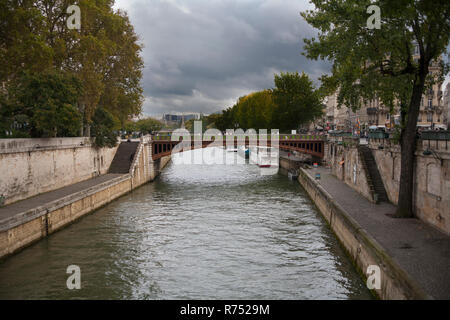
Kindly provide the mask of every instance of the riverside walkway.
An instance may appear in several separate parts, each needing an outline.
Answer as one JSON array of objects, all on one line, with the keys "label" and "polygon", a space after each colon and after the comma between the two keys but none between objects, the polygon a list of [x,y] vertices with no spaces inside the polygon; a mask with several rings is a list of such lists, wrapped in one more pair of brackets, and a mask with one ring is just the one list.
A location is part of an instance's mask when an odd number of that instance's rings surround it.
[{"label": "riverside walkway", "polygon": [[49,204],[80,192],[88,190],[101,184],[106,183],[114,179],[123,175],[124,174],[106,174],[99,176],[48,192],[41,194],[4,206],[0,208],[0,226],[5,221],[10,219],[18,215]]},{"label": "riverside walkway", "polygon": [[450,299],[450,237],[418,219],[399,219],[393,218],[387,215],[395,213],[396,207],[388,203],[373,204],[342,181],[333,176],[328,168],[321,167],[305,170],[312,180],[317,172],[322,177],[317,181],[334,199],[368,234],[372,236],[391,258],[433,299]]}]

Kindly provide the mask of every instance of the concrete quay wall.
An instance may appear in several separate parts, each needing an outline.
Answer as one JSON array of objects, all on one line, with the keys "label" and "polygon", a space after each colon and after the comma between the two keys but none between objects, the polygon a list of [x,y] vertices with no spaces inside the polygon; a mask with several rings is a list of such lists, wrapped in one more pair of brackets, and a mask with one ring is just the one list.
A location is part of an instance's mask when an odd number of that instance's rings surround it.
[{"label": "concrete quay wall", "polygon": [[28,139],[0,139],[0,195],[3,199],[5,205],[43,193],[58,189],[106,173],[118,148],[95,148],[92,144],[92,139],[84,137],[75,137],[73,138],[50,138]]},{"label": "concrete quay wall", "polygon": [[131,177],[128,175],[124,175],[84,191],[79,192],[16,215],[9,219],[0,222],[0,258],[12,254],[36,241],[41,239],[75,221],[81,217],[101,207],[119,197],[131,191]]},{"label": "concrete quay wall", "polygon": [[156,161],[151,161],[151,145],[141,142],[138,152],[136,154],[130,173],[117,177],[84,190],[80,191],[30,210],[17,214],[9,218],[0,221],[0,258],[10,255],[31,244],[74,222],[83,216],[90,213],[138,187],[154,179],[170,160],[170,156],[164,157]]},{"label": "concrete quay wall", "polygon": [[[415,162],[414,183],[414,192],[413,196],[415,216],[418,218],[450,236],[450,145],[449,141],[440,141],[418,140]],[[401,167],[401,156],[399,146],[391,143],[385,140],[375,140],[368,145],[371,148],[390,201],[396,205],[398,201]],[[428,155],[425,153],[429,150],[433,152]]]},{"label": "concrete quay wall", "polygon": [[[450,180],[450,149],[448,141],[427,141],[419,140],[415,158],[414,187],[414,209],[416,217],[450,236]],[[374,195],[367,181],[367,173],[360,158],[356,145],[349,144],[347,145],[330,142],[325,157],[327,163],[336,177],[361,194],[370,201],[374,203]],[[368,145],[372,152],[390,202],[396,205],[398,200],[401,168],[401,160],[400,147],[387,139],[372,139]],[[426,154],[429,149],[432,153]]]},{"label": "concrete quay wall", "polygon": [[315,204],[353,261],[359,272],[367,279],[367,270],[370,265],[376,265],[380,267],[381,275],[381,284],[380,289],[373,289],[377,296],[382,299],[393,299],[397,300],[410,299],[427,299],[430,297],[425,294],[401,267],[397,264],[367,231],[362,228],[332,197],[328,192],[303,169],[299,169],[299,176],[298,180]]}]

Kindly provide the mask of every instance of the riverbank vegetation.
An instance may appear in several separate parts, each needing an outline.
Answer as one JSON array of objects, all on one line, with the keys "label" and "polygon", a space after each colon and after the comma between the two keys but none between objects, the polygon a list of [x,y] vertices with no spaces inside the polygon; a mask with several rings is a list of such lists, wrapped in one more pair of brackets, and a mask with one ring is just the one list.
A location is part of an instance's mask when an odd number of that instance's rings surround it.
[{"label": "riverbank vegetation", "polygon": [[245,129],[278,129],[282,132],[290,132],[291,129],[296,129],[303,124],[306,124],[323,115],[323,110],[322,97],[320,91],[315,88],[312,82],[305,73],[300,74],[296,72],[294,73],[283,73],[274,76],[275,88],[252,93],[240,98],[235,105],[225,110],[219,115],[215,115],[214,122],[216,128],[222,131],[238,128]]},{"label": "riverbank vegetation", "polygon": [[[140,55],[142,48],[126,13],[112,8],[113,0],[82,0],[77,2],[81,13],[81,24],[79,29],[69,29],[66,22],[70,15],[67,11],[69,5],[68,1],[0,1],[0,137],[45,137],[90,135],[105,134],[105,130],[122,129],[128,119],[141,113],[143,98],[140,80],[142,76],[143,61]],[[104,124],[94,123],[101,120]]]},{"label": "riverbank vegetation", "polygon": [[149,117],[148,118],[144,118],[139,120],[130,120],[126,122],[124,127],[124,131],[130,134],[138,132],[142,134],[152,134],[160,130],[164,127],[164,124],[160,121],[156,119]]}]

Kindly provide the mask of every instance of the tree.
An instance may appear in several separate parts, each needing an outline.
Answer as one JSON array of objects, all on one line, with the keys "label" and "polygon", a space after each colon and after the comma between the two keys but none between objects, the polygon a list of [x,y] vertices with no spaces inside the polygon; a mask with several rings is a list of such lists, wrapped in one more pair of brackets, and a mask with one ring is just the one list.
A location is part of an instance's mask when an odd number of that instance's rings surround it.
[{"label": "tree", "polygon": [[[215,113],[211,114],[209,116],[203,117],[204,122],[203,124],[205,127],[205,129],[212,129],[216,128],[216,122],[221,116],[221,114]],[[187,126],[186,127],[187,129]]]},{"label": "tree", "polygon": [[10,84],[9,91],[9,97],[4,103],[2,109],[2,114],[4,118],[9,120],[9,125],[18,130],[32,137],[77,136],[81,121],[81,116],[77,108],[77,102],[78,98],[82,93],[82,87],[80,82],[75,76],[61,72],[56,72],[51,71],[33,74],[25,73]]},{"label": "tree", "polygon": [[216,128],[221,131],[224,132],[228,129],[234,129],[235,127],[234,121],[234,117],[233,113],[234,111],[232,107],[231,107],[224,110],[223,109],[222,113],[215,122]]},{"label": "tree", "polygon": [[312,82],[304,72],[300,75],[297,71],[296,73],[282,73],[279,75],[275,75],[275,88],[272,94],[276,107],[273,113],[273,117],[272,128],[278,128],[281,132],[296,129],[302,124],[307,123],[322,115],[323,109],[320,92],[315,89]]},{"label": "tree", "polygon": [[136,122],[132,120],[127,120],[123,126],[122,125],[122,130],[126,132],[127,133],[131,133],[139,131],[138,127]]},{"label": "tree", "polygon": [[[376,3],[381,8],[381,29],[368,29],[366,11],[372,0],[336,0],[328,1],[312,0],[316,10],[301,13],[306,21],[319,31],[318,39],[305,39],[306,56],[313,59],[328,59],[333,63],[331,75],[322,77],[323,84],[330,91],[339,89],[338,102],[357,110],[366,100],[378,98],[386,105],[392,107],[396,104],[400,105],[403,125],[401,132],[401,170],[397,217],[413,217],[413,194],[414,156],[416,148],[416,128],[422,94],[427,85],[441,77],[448,67],[438,58],[444,53],[449,42],[450,30],[450,1],[404,0],[393,1],[381,0]],[[428,72],[432,62],[441,63],[441,74],[436,77]],[[417,60],[413,56],[413,50],[416,45],[418,49]]]},{"label": "tree", "polygon": [[116,130],[120,127],[120,123],[110,112],[103,108],[97,108],[94,113],[93,120],[92,133],[95,138],[94,143],[96,147],[114,147],[117,143],[117,134]]},{"label": "tree", "polygon": [[81,30],[76,35],[75,45],[70,49],[69,54],[72,58],[71,63],[68,65],[72,71],[77,72],[82,80],[85,87],[85,93],[81,100],[84,110],[85,123],[88,129],[91,122],[91,118],[97,106],[103,107],[120,120],[123,126],[129,117],[140,114],[143,101],[143,92],[140,81],[142,76],[143,61],[140,55],[142,48],[126,13],[120,10],[114,11],[112,7],[114,1],[108,0],[97,1],[83,0],[80,4],[82,19]]},{"label": "tree", "polygon": [[160,131],[163,126],[163,125],[160,121],[150,117],[147,118],[139,120],[136,124],[137,130],[144,134],[150,134],[156,131]]},{"label": "tree", "polygon": [[69,15],[65,10],[73,2],[66,0],[28,0],[24,1],[12,0],[0,0],[0,85],[7,84],[15,79],[23,72],[36,73],[52,70],[73,74],[80,80],[84,89],[78,100],[78,109],[82,114],[86,130],[83,134],[88,135],[93,116],[97,107],[101,107],[107,110],[124,124],[129,117],[138,115],[141,111],[143,100],[143,92],[140,81],[142,75],[143,61],[140,55],[142,48],[126,13],[120,10],[113,9],[114,0],[81,0],[77,2],[81,10],[81,30],[71,30],[67,28],[66,21]]},{"label": "tree", "polygon": [[[254,130],[274,128],[272,122],[272,117],[276,107],[272,95],[272,91],[267,89],[262,91],[252,93],[240,98],[237,103],[233,108],[233,118],[238,127],[244,129],[256,129]],[[236,128],[234,126],[229,128]]]},{"label": "tree", "polygon": [[46,31],[45,20],[40,10],[34,5],[32,1],[16,1],[0,0],[0,85],[9,81],[13,80],[24,71],[36,72],[40,72],[51,66],[53,61],[53,51],[46,41]]},{"label": "tree", "polygon": [[306,74],[299,75],[298,73],[283,73],[274,76],[276,89],[267,89],[262,91],[251,93],[238,99],[237,103],[232,107],[222,111],[222,115],[217,115],[214,119],[215,126],[222,131],[239,128],[244,129],[278,129],[282,131],[287,131],[296,128],[300,125],[308,122],[322,115],[321,92],[316,90]]},{"label": "tree", "polygon": [[272,126],[272,115],[276,106],[273,101],[271,90],[264,90],[259,92],[255,92],[239,98],[237,103],[232,107],[222,111],[222,114],[213,114],[205,118],[206,126],[207,128],[214,127],[222,131],[239,128],[244,129],[266,129]]}]

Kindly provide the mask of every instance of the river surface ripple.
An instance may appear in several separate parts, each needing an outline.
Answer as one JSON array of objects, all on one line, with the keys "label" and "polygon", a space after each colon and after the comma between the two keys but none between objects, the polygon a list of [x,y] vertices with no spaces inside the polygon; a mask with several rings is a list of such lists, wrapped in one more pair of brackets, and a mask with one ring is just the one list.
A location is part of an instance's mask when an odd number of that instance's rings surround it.
[{"label": "river surface ripple", "polygon": [[[182,165],[173,160],[156,180],[126,195],[43,240],[0,262],[0,299],[368,299],[372,297],[338,242],[299,184],[281,175],[261,176],[258,167],[250,164],[232,165]],[[78,265],[81,270],[82,290],[68,290],[66,285],[68,265]]]}]

